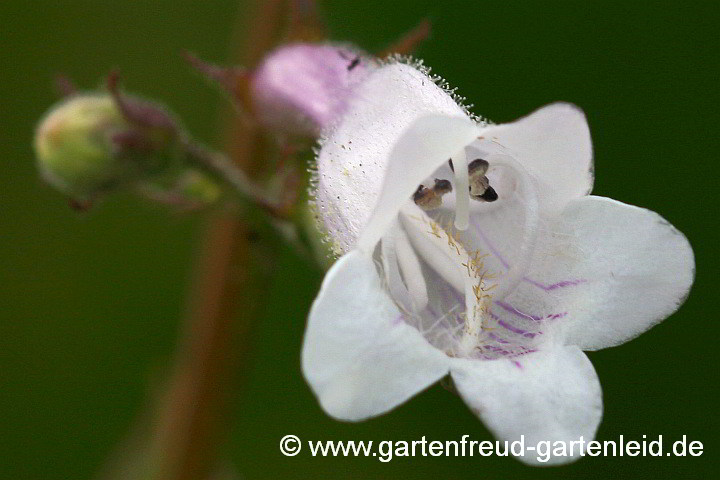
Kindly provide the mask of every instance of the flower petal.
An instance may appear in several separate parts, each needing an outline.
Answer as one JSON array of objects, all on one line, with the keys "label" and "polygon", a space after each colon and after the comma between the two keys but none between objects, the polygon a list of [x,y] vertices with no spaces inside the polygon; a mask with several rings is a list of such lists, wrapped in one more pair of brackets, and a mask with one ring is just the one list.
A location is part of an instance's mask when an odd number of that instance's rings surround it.
[{"label": "flower petal", "polygon": [[511,123],[487,127],[483,132],[482,136],[503,147],[506,153],[516,158],[540,183],[544,201],[544,207],[554,211],[560,211],[567,201],[589,194],[593,185],[592,145],[589,129],[584,113],[577,106],[567,103],[554,103],[540,109],[523,118]]},{"label": "flower petal", "polygon": [[[558,347],[548,351],[537,352],[515,358],[486,361],[456,360],[451,367],[451,374],[457,389],[464,400],[500,440],[514,441],[524,439],[526,447],[535,446],[540,442],[577,441],[582,437],[586,442],[593,439],[602,416],[602,398],[600,385],[593,367],[586,355],[576,347]],[[581,450],[576,445],[573,457],[552,457],[544,463],[538,460],[539,452],[529,451],[520,460],[528,464],[560,464],[575,461]]]},{"label": "flower petal", "polygon": [[386,172],[375,208],[358,241],[358,248],[371,251],[396,218],[402,206],[408,203],[411,196],[419,184],[429,176],[451,157],[476,138],[480,128],[467,117],[463,118],[435,115],[419,118],[404,132],[397,142],[390,155]]},{"label": "flower petal", "polygon": [[402,314],[383,289],[372,258],[358,251],[352,251],[338,260],[328,273],[310,312],[302,353],[302,370],[326,413],[338,419],[356,421],[381,414],[393,408],[436,381],[448,372],[449,358],[426,341],[418,331],[405,323]]},{"label": "flower petal", "polygon": [[565,328],[568,344],[575,344],[586,350],[594,350],[621,344],[635,337],[670,315],[684,302],[694,278],[694,258],[692,249],[686,237],[655,212],[601,197],[592,196],[570,202],[562,215],[583,259],[577,263],[568,276],[588,282],[556,291],[570,312]]},{"label": "flower petal", "polygon": [[[337,249],[346,253],[352,248],[376,205],[393,147],[404,131],[419,118],[429,115],[443,115],[463,119],[468,123],[472,124],[465,112],[446,91],[439,87],[424,73],[409,65],[395,63],[378,68],[354,89],[354,94],[338,124],[325,135],[317,159],[317,169],[315,197],[318,212]],[[436,140],[451,141],[442,137],[446,130],[428,132],[438,138],[419,139],[420,143]],[[412,171],[419,159],[407,158],[403,165],[408,175]],[[404,194],[407,200],[417,187],[416,182],[411,192]]]}]

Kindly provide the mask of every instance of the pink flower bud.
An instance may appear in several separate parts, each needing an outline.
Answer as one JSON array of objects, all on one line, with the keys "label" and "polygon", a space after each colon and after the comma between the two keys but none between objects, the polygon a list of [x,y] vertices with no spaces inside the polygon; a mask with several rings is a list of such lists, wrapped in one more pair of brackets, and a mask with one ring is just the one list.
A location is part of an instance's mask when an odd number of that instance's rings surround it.
[{"label": "pink flower bud", "polygon": [[250,87],[253,112],[260,123],[271,130],[298,135],[317,135],[319,131],[334,122],[343,112],[354,85],[361,81],[373,67],[372,59],[365,53],[350,46],[337,44],[297,44],[285,45],[268,54],[253,72]]}]

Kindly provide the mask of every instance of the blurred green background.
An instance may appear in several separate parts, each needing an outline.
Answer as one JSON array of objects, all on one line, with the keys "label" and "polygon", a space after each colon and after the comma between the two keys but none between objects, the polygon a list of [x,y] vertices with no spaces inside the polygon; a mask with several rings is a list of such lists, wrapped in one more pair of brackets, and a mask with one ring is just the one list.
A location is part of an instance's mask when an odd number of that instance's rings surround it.
[{"label": "blurred green background", "polygon": [[[509,121],[555,99],[575,102],[587,112],[596,150],[596,193],[657,211],[688,236],[696,252],[697,279],[688,301],[677,314],[627,345],[589,354],[604,387],[605,415],[597,436],[600,440],[653,438],[663,434],[666,444],[683,436],[703,442],[706,452],[699,458],[587,458],[563,468],[533,469],[507,458],[397,458],[387,464],[372,458],[312,458],[307,451],[288,459],[278,452],[279,439],[290,432],[303,439],[386,440],[457,440],[465,433],[478,440],[492,438],[457,397],[436,386],[387,415],[361,424],[339,424],[323,414],[300,375],[299,354],[306,313],[322,277],[289,249],[280,251],[277,274],[266,290],[267,309],[251,338],[253,355],[241,394],[232,397],[231,441],[224,450],[242,478],[484,478],[706,478],[716,473],[718,461],[718,277],[718,109],[719,47],[717,2],[459,2],[420,0],[326,2],[325,14],[333,37],[377,51],[427,16],[433,21],[434,34],[418,54],[475,106],[474,111],[498,122]],[[111,67],[120,67],[127,89],[168,103],[197,137],[217,145],[220,96],[187,68],[178,53],[189,48],[210,61],[222,62],[229,57],[231,32],[246,6],[230,0],[93,1],[89,0],[35,1],[6,0],[0,3],[1,119],[0,330],[0,478],[92,479],[145,406],[154,378],[166,371],[175,343],[204,216],[178,215],[127,196],[117,196],[84,216],[70,210],[61,196],[40,182],[34,169],[31,140],[36,119],[56,100],[50,84],[55,73],[68,72],[81,86],[96,86]]]}]

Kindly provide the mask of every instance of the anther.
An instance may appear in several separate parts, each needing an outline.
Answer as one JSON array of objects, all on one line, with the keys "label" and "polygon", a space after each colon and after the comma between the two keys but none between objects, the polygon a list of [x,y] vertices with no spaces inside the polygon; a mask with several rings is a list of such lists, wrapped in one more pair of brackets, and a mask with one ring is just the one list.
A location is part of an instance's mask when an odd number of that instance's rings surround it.
[{"label": "anther", "polygon": [[436,194],[443,195],[452,192],[452,185],[449,180],[441,179],[434,179],[435,184],[433,190]]},{"label": "anther", "polygon": [[440,179],[436,179],[433,188],[428,188],[423,185],[419,185],[417,190],[413,195],[413,200],[416,205],[427,211],[439,208],[442,204],[442,196],[452,191],[452,184],[448,180]]},{"label": "anther", "polygon": [[497,193],[489,184],[489,180],[485,174],[486,174],[489,168],[489,162],[483,159],[476,159],[469,163],[468,167],[469,173],[469,187],[470,197],[475,200],[480,201],[492,202],[498,199]]},{"label": "anther", "polygon": [[476,198],[477,197],[471,197],[477,200],[482,200],[488,202],[493,202],[497,200],[499,198],[497,193],[493,187],[489,186],[488,186],[484,194]]},{"label": "anther", "polygon": [[487,171],[489,167],[489,162],[483,159],[478,158],[469,163],[468,168],[470,177],[477,175],[484,175]]}]

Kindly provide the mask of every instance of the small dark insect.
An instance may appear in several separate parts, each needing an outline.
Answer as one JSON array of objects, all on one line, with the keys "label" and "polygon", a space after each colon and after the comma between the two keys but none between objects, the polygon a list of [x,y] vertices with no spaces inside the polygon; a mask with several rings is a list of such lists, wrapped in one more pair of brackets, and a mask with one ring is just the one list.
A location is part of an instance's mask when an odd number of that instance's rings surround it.
[{"label": "small dark insect", "polygon": [[348,57],[343,51],[338,51],[339,55],[344,59],[346,60],[350,60],[350,62],[348,66],[347,67],[347,71],[351,71],[352,70],[359,65],[361,61],[361,57],[359,55],[354,57],[351,61]]}]

